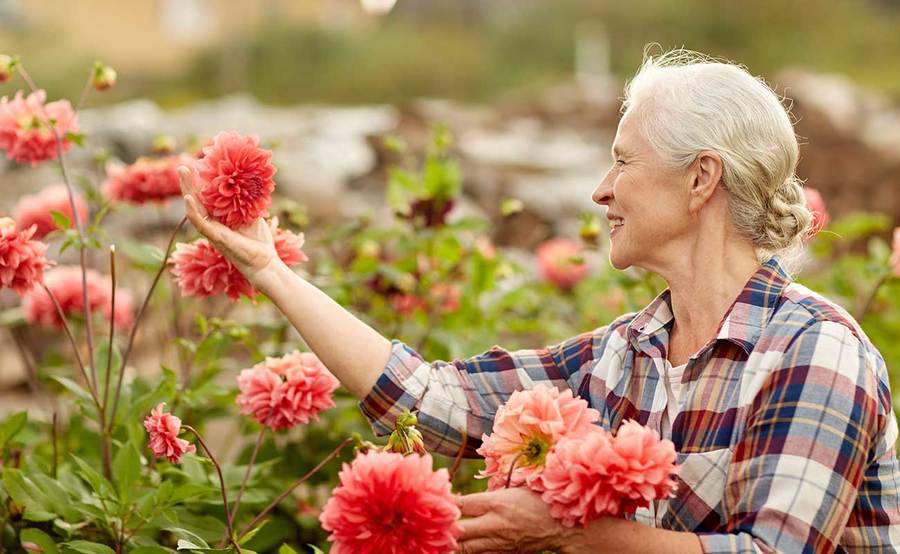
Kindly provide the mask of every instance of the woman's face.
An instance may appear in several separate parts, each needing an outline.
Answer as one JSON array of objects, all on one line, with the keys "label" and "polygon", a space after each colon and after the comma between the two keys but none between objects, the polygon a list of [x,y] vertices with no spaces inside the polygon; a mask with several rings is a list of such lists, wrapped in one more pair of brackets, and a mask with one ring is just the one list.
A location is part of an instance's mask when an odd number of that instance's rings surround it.
[{"label": "woman's face", "polygon": [[670,260],[684,255],[683,239],[689,235],[692,228],[688,208],[690,184],[687,171],[671,168],[641,135],[639,123],[640,112],[630,108],[622,118],[619,124],[613,146],[613,164],[592,195],[594,202],[608,207],[607,215],[611,228],[609,261],[617,270],[633,266],[656,271],[668,265]]}]

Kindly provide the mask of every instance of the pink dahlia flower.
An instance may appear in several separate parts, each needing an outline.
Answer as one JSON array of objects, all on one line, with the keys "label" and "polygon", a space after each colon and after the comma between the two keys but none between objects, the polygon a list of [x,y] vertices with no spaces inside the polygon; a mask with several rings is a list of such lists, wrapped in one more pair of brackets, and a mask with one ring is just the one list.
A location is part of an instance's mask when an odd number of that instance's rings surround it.
[{"label": "pink dahlia flower", "polygon": [[433,470],[431,456],[407,455],[373,450],[357,456],[350,464],[344,464],[339,475],[340,483],[324,507],[319,519],[324,529],[331,532],[328,540],[333,543],[332,554],[377,554],[392,553],[441,554],[453,552],[458,548],[456,540],[462,532],[457,522],[461,515],[456,497],[452,493],[447,469]]},{"label": "pink dahlia flower", "polygon": [[319,411],[334,407],[333,394],[339,383],[314,354],[295,351],[280,358],[269,358],[251,368],[242,370],[238,378],[240,393],[236,400],[243,414],[250,415],[259,423],[275,430],[288,428],[318,420]]},{"label": "pink dahlia flower", "polygon": [[215,135],[212,145],[203,148],[203,157],[196,163],[201,183],[200,199],[211,216],[230,228],[239,228],[266,214],[275,185],[273,178],[276,170],[271,160],[272,152],[261,148],[256,136],[243,136],[233,131],[225,131]]},{"label": "pink dahlia flower", "polygon": [[9,287],[22,296],[44,281],[44,270],[53,264],[45,258],[47,245],[33,238],[37,228],[33,226],[25,230],[17,230],[15,221],[9,217],[0,218],[0,288]]},{"label": "pink dahlia flower", "polygon": [[826,227],[830,220],[830,216],[828,212],[823,198],[821,194],[817,189],[810,187],[803,187],[806,200],[806,205],[813,217],[811,225],[805,240],[810,240],[823,229]]},{"label": "pink dahlia flower", "polygon": [[545,464],[547,456],[561,439],[567,437],[580,437],[592,431],[600,416],[599,412],[589,407],[584,399],[574,397],[571,390],[560,391],[554,387],[538,384],[531,390],[514,392],[503,406],[496,412],[492,434],[483,436],[483,442],[477,452],[485,458],[486,468],[479,474],[478,478],[489,478],[489,491],[505,487],[511,466],[515,463],[510,486],[529,484],[538,478]]},{"label": "pink dahlia flower", "polygon": [[[107,320],[112,319],[117,327],[125,328],[133,324],[134,306],[132,295],[128,290],[117,286],[115,308],[113,314],[111,283],[111,279],[89,268],[86,274],[87,282],[88,300],[92,314],[102,313]],[[51,291],[66,316],[83,316],[84,309],[81,267],[75,266],[61,266],[45,273],[44,283]],[[35,288],[23,297],[22,307],[27,322],[60,329],[64,326],[50,298],[42,288]]]},{"label": "pink dahlia flower", "polygon": [[900,227],[898,227],[893,230],[892,254],[890,262],[894,276],[900,277]]},{"label": "pink dahlia flower", "polygon": [[[253,299],[257,295],[257,291],[246,277],[206,239],[198,239],[191,243],[178,243],[171,255],[172,273],[184,296],[210,297],[224,292],[233,302],[244,296]],[[288,266],[294,266],[309,259],[303,251],[304,237],[302,233],[296,234],[288,230],[272,227],[274,246],[278,257]]]},{"label": "pink dahlia flower", "polygon": [[[74,228],[75,220],[71,205],[67,188],[64,184],[55,184],[46,187],[36,194],[23,196],[12,210],[13,217],[20,229],[26,229],[34,225],[36,226],[35,238],[42,238],[50,232],[58,229],[50,212],[56,211],[66,216]],[[88,218],[88,204],[82,196],[76,194],[74,200],[80,222],[85,223]]]},{"label": "pink dahlia flower", "polygon": [[549,504],[552,516],[561,520],[565,526],[572,527],[577,523],[583,527],[590,521],[605,515],[617,517],[633,513],[640,507],[647,507],[651,501],[669,497],[677,487],[673,476],[676,471],[674,445],[669,441],[660,439],[655,432],[633,421],[629,421],[623,424],[615,438],[600,428],[580,438],[565,438],[558,443],[547,459],[546,467],[533,488],[541,493],[543,500]]},{"label": "pink dahlia flower", "polygon": [[144,426],[149,435],[149,447],[157,458],[166,457],[171,463],[178,463],[182,455],[196,452],[196,447],[185,440],[178,438],[181,428],[181,419],[171,414],[164,412],[165,403],[159,403],[144,420]]},{"label": "pink dahlia flower", "polygon": [[[58,154],[53,129],[60,135],[63,153],[71,148],[71,141],[66,138],[67,133],[79,133],[77,116],[67,99],[46,103],[46,93],[42,89],[25,96],[19,90],[11,100],[6,97],[0,98],[0,150],[5,150],[7,158],[18,163],[27,163],[34,166],[41,162],[57,158]],[[53,128],[49,127],[52,122]]]},{"label": "pink dahlia flower", "polygon": [[108,164],[106,168],[107,178],[102,187],[104,195],[112,201],[127,202],[136,204],[153,203],[162,203],[172,198],[181,196],[179,176],[177,172],[178,165],[189,165],[193,163],[193,159],[185,155],[156,158],[140,158],[131,165]]},{"label": "pink dahlia flower", "polygon": [[451,313],[457,311],[461,305],[461,293],[459,288],[455,284],[435,283],[430,289],[430,295],[436,305],[439,312],[444,313]]},{"label": "pink dahlia flower", "polygon": [[563,238],[557,238],[546,241],[539,246],[536,251],[539,274],[542,279],[553,284],[562,289],[570,289],[587,275],[587,267],[581,257],[582,249],[578,242]]}]

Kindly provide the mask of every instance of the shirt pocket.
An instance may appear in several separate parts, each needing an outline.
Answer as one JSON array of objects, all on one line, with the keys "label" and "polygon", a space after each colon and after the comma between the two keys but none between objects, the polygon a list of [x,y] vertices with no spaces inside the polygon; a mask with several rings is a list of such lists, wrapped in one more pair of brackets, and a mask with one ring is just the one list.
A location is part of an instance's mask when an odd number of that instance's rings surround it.
[{"label": "shirt pocket", "polygon": [[733,450],[729,448],[722,448],[704,452],[684,454],[678,453],[679,470],[676,478],[678,485],[675,496],[668,500],[665,507],[660,506],[661,519],[660,526],[669,529],[684,531],[714,531],[724,526],[726,518],[722,506]]}]

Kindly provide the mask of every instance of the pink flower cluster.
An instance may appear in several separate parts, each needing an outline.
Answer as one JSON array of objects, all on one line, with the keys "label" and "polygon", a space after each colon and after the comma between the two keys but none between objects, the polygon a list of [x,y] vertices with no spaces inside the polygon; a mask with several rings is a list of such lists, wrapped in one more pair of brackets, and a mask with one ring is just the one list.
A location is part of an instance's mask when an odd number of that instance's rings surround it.
[{"label": "pink flower cluster", "polygon": [[[46,187],[36,194],[22,196],[12,211],[13,217],[20,229],[26,229],[32,226],[36,226],[35,238],[39,239],[58,228],[50,212],[59,212],[66,216],[74,227],[75,221],[69,198],[68,190],[64,184],[60,183]],[[80,222],[85,223],[88,218],[88,204],[82,196],[76,194],[74,200]]]},{"label": "pink flower cluster", "polygon": [[269,358],[251,368],[242,370],[238,378],[240,393],[236,400],[243,414],[252,416],[257,422],[274,430],[284,429],[318,420],[318,412],[335,406],[332,396],[339,383],[313,353],[295,351],[280,358]]},{"label": "pink flower cluster", "polygon": [[172,198],[181,196],[180,181],[177,171],[178,166],[183,165],[191,166],[193,159],[186,155],[179,155],[160,158],[140,158],[131,165],[108,164],[106,169],[107,173],[107,178],[102,187],[103,194],[112,201],[127,202],[136,204],[155,203],[162,203]]},{"label": "pink flower cluster", "polygon": [[372,450],[358,456],[349,464],[344,464],[339,474],[340,483],[324,507],[319,519],[324,529],[331,532],[328,540],[333,543],[332,554],[372,554],[393,553],[444,554],[456,551],[461,529],[457,522],[461,515],[456,497],[452,493],[447,469],[434,470],[431,455],[408,455]]},{"label": "pink flower cluster", "polygon": [[144,426],[149,435],[149,447],[157,458],[166,457],[171,463],[178,463],[182,455],[196,452],[196,447],[178,436],[181,430],[181,419],[164,411],[165,403],[159,403],[144,420]]},{"label": "pink flower cluster", "polygon": [[[248,279],[223,255],[207,239],[198,239],[191,243],[178,243],[171,256],[172,274],[181,289],[182,296],[194,296],[202,298],[224,293],[234,302],[243,296],[253,299],[257,292]],[[302,248],[305,239],[302,233],[296,234],[288,230],[272,227],[275,250],[280,259],[290,267],[309,260]]]},{"label": "pink flower cluster", "polygon": [[[111,279],[89,268],[86,273],[87,281],[88,300],[92,315],[101,311],[108,321],[111,317],[117,327],[128,327],[133,323],[134,309],[132,295],[128,290],[117,287],[114,314],[112,303]],[[44,283],[51,292],[66,316],[75,315],[81,316],[84,312],[83,289],[81,268],[77,266],[60,266],[46,273]],[[43,288],[35,288],[23,297],[22,305],[26,321],[59,329],[63,328],[63,323],[50,297]]]},{"label": "pink flower cluster", "polygon": [[239,228],[266,214],[275,185],[273,178],[276,170],[271,160],[272,152],[260,147],[257,136],[243,136],[233,131],[222,131],[214,137],[212,143],[202,149],[203,156],[196,164],[201,184],[200,200],[211,217],[231,228]]},{"label": "pink flower cluster", "polygon": [[587,266],[581,258],[583,248],[575,241],[564,238],[554,238],[539,245],[536,252],[539,276],[545,281],[551,283],[564,290],[570,289],[587,275]]},{"label": "pink flower cluster", "polygon": [[670,496],[675,490],[676,454],[671,441],[661,440],[657,433],[633,421],[624,422],[615,437],[598,425],[599,412],[588,407],[584,399],[574,398],[570,390],[561,391],[538,384],[533,390],[515,392],[496,415],[492,434],[484,436],[478,453],[485,457],[486,467],[478,477],[490,477],[489,490],[507,486],[526,486],[538,493],[550,507],[551,514],[567,526],[586,526],[588,522],[603,515],[620,516],[633,513],[638,507],[647,507],[652,500]]},{"label": "pink flower cluster", "polygon": [[26,96],[19,90],[11,100],[6,97],[0,98],[0,150],[6,151],[7,158],[18,163],[27,163],[34,166],[41,162],[57,158],[58,154],[54,129],[60,138],[63,152],[70,150],[71,143],[66,134],[79,132],[77,116],[68,100],[62,100],[46,103],[46,93],[42,90],[38,90]]},{"label": "pink flower cluster", "polygon": [[15,221],[8,217],[0,218],[0,288],[7,287],[22,295],[26,294],[44,281],[44,270],[51,266],[51,262],[47,260],[45,256],[47,245],[32,238],[36,231],[35,225],[25,230],[17,230]]}]

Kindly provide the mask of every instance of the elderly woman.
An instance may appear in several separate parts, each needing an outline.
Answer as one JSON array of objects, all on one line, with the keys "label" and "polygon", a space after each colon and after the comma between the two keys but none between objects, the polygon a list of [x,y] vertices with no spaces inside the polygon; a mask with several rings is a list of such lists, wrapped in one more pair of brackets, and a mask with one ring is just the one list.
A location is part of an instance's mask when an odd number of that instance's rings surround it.
[{"label": "elderly woman", "polygon": [[430,448],[453,455],[466,435],[469,456],[491,428],[494,414],[513,392],[543,382],[574,391],[601,413],[601,424],[614,432],[625,419],[635,419],[674,441],[680,466],[678,494],[629,520],[601,518],[584,529],[565,529],[553,519],[539,497],[526,489],[510,489],[464,496],[461,547],[465,553],[555,550],[561,552],[893,552],[900,547],[900,472],[894,446],[898,436],[884,360],[848,312],[792,280],[784,267],[800,250],[811,220],[797,176],[798,144],[788,114],[772,89],[737,65],[714,62],[683,50],[648,58],[625,90],[624,110],[613,145],[614,162],[593,193],[594,202],[605,207],[611,228],[609,261],[617,270],[635,266],[660,274],[669,287],[639,313],[626,314],[607,325],[546,348],[511,352],[498,347],[466,360],[429,362],[400,341],[390,342],[279,262],[268,227],[260,221],[237,233],[207,219],[184,172],[187,212],[193,224],[233,261],[257,288],[269,296],[342,383],[362,400],[361,407],[378,433],[387,433],[403,409],[416,409]]}]

